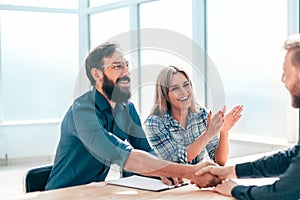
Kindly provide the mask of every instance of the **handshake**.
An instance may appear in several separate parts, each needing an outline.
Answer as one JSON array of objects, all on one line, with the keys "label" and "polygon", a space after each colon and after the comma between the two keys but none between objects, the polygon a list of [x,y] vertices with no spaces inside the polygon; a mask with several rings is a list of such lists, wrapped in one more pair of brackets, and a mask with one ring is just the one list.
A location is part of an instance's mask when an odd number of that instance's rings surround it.
[{"label": "handshake", "polygon": [[[203,163],[200,163],[196,165],[189,165],[191,166],[188,166],[192,168],[191,173],[187,177],[191,180],[191,184],[195,184],[197,187],[201,188],[214,187],[213,191],[214,191],[227,196],[232,196],[231,193],[232,189],[237,185],[235,182],[230,180],[230,178],[236,178],[235,166],[228,166],[224,167],[220,166],[215,163],[211,162],[207,162]],[[175,183],[179,183],[183,180],[181,179],[177,179],[173,178],[172,182]],[[167,179],[162,179],[163,183],[170,184],[165,180]]]},{"label": "handshake", "polygon": [[232,189],[238,185],[233,181],[229,179],[238,177],[236,175],[235,166],[229,166],[223,167],[211,162],[204,162],[206,163],[202,163],[195,165],[196,170],[197,170],[191,179],[190,179],[192,184],[196,184],[195,185],[200,188],[212,187],[216,187],[212,190],[227,196],[232,196],[231,193]]}]

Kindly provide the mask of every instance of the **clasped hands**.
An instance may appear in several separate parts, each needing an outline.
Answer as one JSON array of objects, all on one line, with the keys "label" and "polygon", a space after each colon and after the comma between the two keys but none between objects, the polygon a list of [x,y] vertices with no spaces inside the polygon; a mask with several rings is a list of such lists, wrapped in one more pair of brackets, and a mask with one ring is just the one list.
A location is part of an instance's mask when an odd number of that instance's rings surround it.
[{"label": "clasped hands", "polygon": [[[185,177],[189,179],[191,184],[195,184],[196,186],[200,188],[213,187],[221,183],[223,181],[219,177],[210,173],[211,172],[202,171],[200,170],[205,169],[209,166],[219,166],[215,163],[211,162],[207,162],[203,163],[199,163],[195,165],[190,165],[186,167],[190,169],[189,174]],[[170,177],[160,177],[162,182],[168,185],[173,185],[177,186],[182,183],[183,183],[183,179],[182,178]]]},{"label": "clasped hands", "polygon": [[[213,187],[221,183],[222,183],[223,177],[221,176],[216,175],[211,172],[211,167],[219,167],[220,169],[220,166],[213,162],[207,161],[209,162],[199,163],[195,165],[188,165],[187,168],[189,168],[189,174],[185,178],[189,179],[191,184],[195,184],[197,187],[202,188]],[[168,185],[174,185],[176,186],[183,182],[183,178],[169,177],[161,177],[162,182]]]},{"label": "clasped hands", "polygon": [[[237,184],[229,178],[236,178],[235,170],[235,166],[230,166],[226,167],[220,166],[215,163],[211,162],[206,162],[204,163],[200,163],[196,165],[193,166],[194,170],[195,170],[194,173],[190,174],[189,180],[190,179],[190,183],[193,184],[199,188],[203,188],[214,187],[212,191],[214,191],[227,196],[232,196],[231,193],[232,190]],[[169,185],[173,185],[173,184],[177,185],[184,181],[180,178],[172,178],[168,180],[170,181]],[[165,184],[169,184],[165,181],[169,179],[162,179],[162,180]]]},{"label": "clasped hands", "polygon": [[200,188],[209,187],[216,187],[212,190],[214,191],[227,196],[232,196],[231,193],[232,189],[238,184],[231,180],[231,178],[236,178],[235,166],[220,166],[214,163],[208,162],[207,162],[202,164],[206,166],[204,166],[198,171],[195,174],[195,176],[203,177],[204,176],[211,180],[210,184],[205,185],[203,184],[195,183],[196,186]]}]

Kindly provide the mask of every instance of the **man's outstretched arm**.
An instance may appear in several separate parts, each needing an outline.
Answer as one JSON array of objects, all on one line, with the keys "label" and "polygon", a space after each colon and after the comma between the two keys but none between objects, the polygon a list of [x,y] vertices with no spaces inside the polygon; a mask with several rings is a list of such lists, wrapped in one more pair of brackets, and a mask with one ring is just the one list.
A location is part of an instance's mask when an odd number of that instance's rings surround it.
[{"label": "man's outstretched arm", "polygon": [[171,177],[185,178],[190,180],[195,183],[201,187],[210,187],[219,184],[221,180],[215,176],[208,173],[198,176],[195,173],[202,168],[210,165],[214,165],[214,163],[208,162],[195,165],[187,165],[170,162],[158,159],[158,158],[146,152],[140,150],[132,149],[125,163],[124,168],[126,170],[132,171],[138,173],[148,176]]}]

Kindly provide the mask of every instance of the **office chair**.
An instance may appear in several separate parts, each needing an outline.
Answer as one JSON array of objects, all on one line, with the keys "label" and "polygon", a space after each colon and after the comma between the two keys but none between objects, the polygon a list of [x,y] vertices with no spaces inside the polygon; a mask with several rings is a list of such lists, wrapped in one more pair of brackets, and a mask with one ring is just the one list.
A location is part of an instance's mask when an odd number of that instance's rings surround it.
[{"label": "office chair", "polygon": [[23,179],[24,193],[32,192],[37,191],[44,191],[45,189],[46,184],[53,166],[54,165],[44,165],[46,166],[41,166],[32,168],[28,170],[27,171],[24,176]]}]

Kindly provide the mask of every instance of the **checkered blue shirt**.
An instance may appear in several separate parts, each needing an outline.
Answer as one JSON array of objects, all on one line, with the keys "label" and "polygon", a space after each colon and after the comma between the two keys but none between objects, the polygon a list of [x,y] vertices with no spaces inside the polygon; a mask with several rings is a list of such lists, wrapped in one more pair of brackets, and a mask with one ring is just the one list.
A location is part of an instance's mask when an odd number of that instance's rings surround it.
[{"label": "checkered blue shirt", "polygon": [[162,117],[156,116],[152,116],[148,117],[145,123],[146,134],[149,142],[155,151],[156,154],[162,159],[174,162],[188,164],[195,164],[201,161],[204,157],[205,153],[205,148],[208,153],[209,157],[214,161],[214,156],[215,150],[218,145],[219,139],[216,135],[200,153],[191,162],[187,162],[187,153],[186,148],[197,139],[200,135],[206,131],[207,120],[208,118],[208,113],[205,108],[199,107],[199,113],[192,112],[190,109],[189,113],[186,128],[186,129],[181,126],[178,121],[171,116],[169,112],[166,112]]}]

